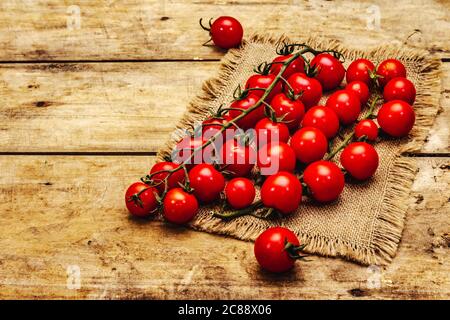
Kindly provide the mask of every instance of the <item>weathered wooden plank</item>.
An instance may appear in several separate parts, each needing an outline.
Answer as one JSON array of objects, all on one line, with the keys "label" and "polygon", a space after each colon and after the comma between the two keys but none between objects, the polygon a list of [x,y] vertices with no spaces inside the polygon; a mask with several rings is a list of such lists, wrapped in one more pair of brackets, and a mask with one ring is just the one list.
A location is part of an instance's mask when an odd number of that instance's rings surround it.
[{"label": "weathered wooden plank", "polygon": [[[310,262],[298,265],[293,272],[277,276],[261,271],[253,258],[252,244],[220,236],[197,232],[156,222],[146,222],[129,219],[123,204],[123,192],[128,184],[147,171],[154,159],[145,157],[1,156],[0,161],[0,213],[0,298],[7,298],[210,298],[266,298],[299,299],[314,298],[326,299],[367,298],[417,299],[450,297],[450,238],[450,203],[446,192],[450,186],[449,158],[417,158],[420,168],[409,202],[408,219],[398,254],[391,265],[382,269],[364,267],[342,260],[312,256]],[[80,289],[68,276],[67,269],[73,270],[80,268]]]},{"label": "weathered wooden plank", "polygon": [[[185,110],[187,104],[200,90],[203,81],[218,74],[219,62],[197,62],[108,63],[46,64],[34,64],[0,65],[0,152],[156,152],[165,142]],[[423,151],[428,153],[433,152],[450,152],[449,134],[450,112],[450,63],[443,63],[443,87],[441,103],[442,111],[438,117]]]},{"label": "weathered wooden plank", "polygon": [[0,152],[23,151],[27,152],[96,151],[156,151],[169,136],[184,111],[189,100],[200,91],[202,82],[217,72],[217,63],[201,62],[185,63],[172,62],[168,63],[48,64],[0,65],[0,96],[2,102],[0,108]]},{"label": "weathered wooden plank", "polygon": [[395,6],[389,0],[348,2],[343,0],[333,1],[312,0],[308,1],[293,0],[277,1],[270,0],[238,1],[225,0],[159,1],[130,0],[126,1],[94,1],[82,0],[75,3],[55,0],[45,1],[28,0],[24,1],[5,0],[0,3],[0,60],[93,60],[140,59],[202,59],[221,58],[223,51],[201,45],[209,37],[198,25],[198,19],[228,15],[236,16],[243,24],[247,35],[257,32],[285,33],[294,37],[301,35],[318,34],[338,39],[346,45],[362,48],[388,43],[405,44],[429,49],[443,57],[448,57],[450,52],[450,41],[446,33],[450,26],[449,12],[450,4],[446,1],[407,0],[397,1]]}]

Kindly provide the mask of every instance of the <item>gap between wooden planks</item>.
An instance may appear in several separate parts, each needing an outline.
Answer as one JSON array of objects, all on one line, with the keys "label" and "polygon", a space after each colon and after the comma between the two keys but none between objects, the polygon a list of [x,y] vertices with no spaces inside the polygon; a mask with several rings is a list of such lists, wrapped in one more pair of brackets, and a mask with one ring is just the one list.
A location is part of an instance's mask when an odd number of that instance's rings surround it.
[{"label": "gap between wooden planks", "polygon": [[[66,154],[89,153],[94,155],[99,153],[154,154],[166,142],[189,102],[200,90],[203,81],[217,74],[219,62],[170,62],[133,63],[54,63],[0,64],[0,96],[2,100],[0,107],[0,154]],[[443,63],[442,93],[440,103],[441,109],[422,152],[428,154],[434,153],[441,154],[449,153],[450,91],[450,63]]]},{"label": "gap between wooden planks", "polygon": [[[441,191],[450,189],[450,158],[416,158],[420,169],[412,189],[406,225],[398,253],[392,264],[383,269],[369,268],[342,260],[312,256],[309,263],[300,263],[292,273],[275,275],[261,271],[254,259],[250,243],[171,226],[164,223],[129,219],[123,204],[123,192],[128,184],[147,171],[154,161],[151,157],[97,156],[1,156],[0,161],[0,213],[0,298],[175,298],[192,299],[207,298],[300,299],[381,298],[404,299],[449,298],[450,294],[450,236],[449,203],[448,194]],[[67,268],[80,267],[81,285],[79,290],[69,289]]]}]

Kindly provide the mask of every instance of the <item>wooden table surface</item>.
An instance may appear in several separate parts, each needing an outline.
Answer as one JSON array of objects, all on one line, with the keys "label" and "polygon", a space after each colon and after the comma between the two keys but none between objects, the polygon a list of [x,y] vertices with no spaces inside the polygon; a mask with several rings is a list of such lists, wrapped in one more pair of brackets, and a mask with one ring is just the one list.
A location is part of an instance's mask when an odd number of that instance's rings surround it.
[{"label": "wooden table surface", "polygon": [[[261,1],[195,0],[186,2],[178,0],[153,1],[145,0],[74,1],[78,6],[71,6],[73,1],[2,0],[0,8],[0,298],[249,298],[316,299],[379,298],[401,299],[450,298],[450,155],[449,138],[450,102],[450,1],[376,1]],[[216,74],[223,51],[201,45],[208,36],[196,25],[199,17],[214,17],[231,14],[241,20],[247,34],[254,32],[285,33],[291,37],[318,34],[338,39],[350,47],[363,48],[390,43],[427,49],[443,61],[440,112],[422,151],[411,155],[421,167],[412,189],[406,225],[398,253],[392,264],[383,268],[361,266],[344,260],[314,256],[309,263],[298,265],[293,272],[278,276],[261,271],[254,260],[251,243],[170,226],[163,223],[134,221],[128,218],[122,201],[125,187],[147,172],[154,161],[154,154],[167,138],[191,98],[200,90],[202,81]],[[369,19],[380,11],[380,29]],[[79,11],[81,20],[75,20]]]}]

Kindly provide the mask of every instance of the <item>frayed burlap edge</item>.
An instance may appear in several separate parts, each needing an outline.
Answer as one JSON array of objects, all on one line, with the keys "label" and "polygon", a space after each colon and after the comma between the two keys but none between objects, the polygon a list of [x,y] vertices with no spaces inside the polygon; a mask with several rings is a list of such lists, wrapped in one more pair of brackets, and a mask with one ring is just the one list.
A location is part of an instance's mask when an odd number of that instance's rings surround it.
[{"label": "frayed burlap edge", "polygon": [[[321,49],[333,49],[343,52],[347,59],[352,60],[358,58],[383,59],[389,57],[394,57],[401,60],[418,62],[423,66],[420,71],[422,79],[416,87],[417,91],[416,101],[414,106],[416,113],[416,120],[414,128],[410,135],[410,141],[399,150],[399,154],[394,160],[390,167],[387,184],[383,198],[381,209],[375,221],[373,237],[369,248],[360,247],[348,242],[315,235],[297,234],[302,242],[308,244],[305,251],[328,256],[338,256],[364,264],[388,264],[395,255],[402,234],[408,203],[407,199],[417,170],[415,159],[402,157],[401,153],[419,151],[422,147],[439,109],[440,77],[440,59],[430,57],[429,51],[388,45],[366,51],[344,48],[338,41],[313,36],[302,41],[313,47]],[[204,82],[201,94],[194,98],[188,106],[187,110],[177,125],[176,129],[187,129],[194,121],[201,121],[211,114],[211,101],[218,98],[221,94],[229,77],[240,63],[242,50],[251,42],[275,44],[285,40],[290,41],[286,36],[277,37],[269,35],[261,35],[255,34],[242,43],[241,49],[231,49],[222,60],[218,76]],[[270,226],[265,223],[256,224],[245,221],[236,221],[228,223],[216,218],[211,215],[196,219],[197,220],[189,226],[197,230],[228,235],[243,240],[255,240],[258,235]],[[170,158],[171,152],[176,142],[174,139],[168,141],[158,154],[158,159]]]}]

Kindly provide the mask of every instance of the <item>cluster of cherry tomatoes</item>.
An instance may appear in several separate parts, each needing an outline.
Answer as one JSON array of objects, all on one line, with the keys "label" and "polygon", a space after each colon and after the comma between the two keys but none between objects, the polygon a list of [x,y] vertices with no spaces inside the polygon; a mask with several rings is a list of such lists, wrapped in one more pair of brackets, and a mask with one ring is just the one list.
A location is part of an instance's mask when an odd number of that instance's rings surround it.
[{"label": "cluster of cherry tomatoes", "polygon": [[[256,73],[248,78],[243,91],[239,87],[234,101],[204,121],[196,132],[200,134],[185,137],[176,145],[171,161],[157,162],[151,169],[149,175],[129,187],[125,196],[126,205],[131,214],[140,217],[148,217],[160,210],[167,221],[178,224],[184,224],[192,220],[198,212],[199,204],[223,203],[223,207],[233,210],[231,214],[217,214],[218,217],[227,218],[263,211],[267,214],[289,215],[297,211],[305,194],[320,203],[335,201],[344,189],[346,173],[350,179],[365,180],[373,176],[380,162],[377,152],[370,142],[378,140],[379,130],[392,137],[404,137],[410,132],[416,118],[412,107],[416,94],[414,86],[406,77],[406,69],[400,61],[393,59],[382,61],[376,68],[372,61],[362,58],[354,61],[345,69],[336,52],[328,51],[302,50],[314,54],[311,59],[293,52],[297,45],[285,45],[273,61],[259,66]],[[276,227],[264,231],[255,242],[255,257],[264,269],[275,272],[282,272],[291,268],[295,260],[302,257],[299,253],[303,249],[294,233],[284,228]],[[356,123],[355,127],[334,150],[330,150],[330,142],[345,129]],[[368,105],[371,93],[380,89],[385,102],[375,115],[376,98]],[[324,105],[318,105],[323,93],[332,91]],[[243,131],[251,129],[256,133],[253,140],[249,138]],[[259,183],[261,200],[255,201],[256,187]],[[330,160],[340,152],[340,166]],[[234,130],[231,136],[223,134],[229,130]],[[346,77],[346,86],[341,85]]]}]

